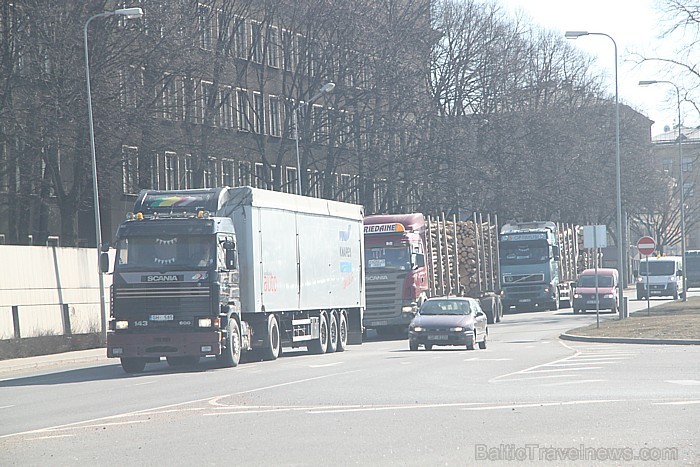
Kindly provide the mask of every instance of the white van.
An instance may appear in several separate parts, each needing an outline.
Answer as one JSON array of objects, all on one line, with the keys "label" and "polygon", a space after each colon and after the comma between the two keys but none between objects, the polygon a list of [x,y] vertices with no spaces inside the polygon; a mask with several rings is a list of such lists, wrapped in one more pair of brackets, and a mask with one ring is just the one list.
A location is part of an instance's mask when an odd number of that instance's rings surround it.
[{"label": "white van", "polygon": [[637,299],[643,299],[655,296],[672,296],[675,300],[684,295],[684,280],[682,268],[682,258],[679,256],[663,256],[643,259],[640,263],[636,285]]}]

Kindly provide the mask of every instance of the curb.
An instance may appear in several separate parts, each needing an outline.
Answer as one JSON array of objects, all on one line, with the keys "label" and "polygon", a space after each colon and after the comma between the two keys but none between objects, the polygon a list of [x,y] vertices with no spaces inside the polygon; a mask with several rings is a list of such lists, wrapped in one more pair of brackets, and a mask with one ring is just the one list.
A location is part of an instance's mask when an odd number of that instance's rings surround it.
[{"label": "curb", "polygon": [[584,336],[562,333],[559,337],[560,339],[565,340],[583,342],[615,343],[626,344],[639,344],[662,345],[700,345],[700,340],[665,339],[632,338],[612,337],[594,337]]}]

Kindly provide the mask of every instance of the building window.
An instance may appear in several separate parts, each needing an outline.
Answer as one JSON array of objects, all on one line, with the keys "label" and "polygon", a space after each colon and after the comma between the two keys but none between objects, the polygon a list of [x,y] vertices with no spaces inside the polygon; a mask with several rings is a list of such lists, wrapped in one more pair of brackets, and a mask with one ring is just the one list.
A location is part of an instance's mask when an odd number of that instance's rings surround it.
[{"label": "building window", "polygon": [[162,115],[165,120],[178,120],[178,110],[177,81],[176,77],[170,74],[165,74],[163,80],[163,89],[162,100],[163,110]]},{"label": "building window", "polygon": [[193,168],[193,160],[191,155],[187,154],[181,159],[180,164],[181,169],[180,172],[179,187],[182,189],[189,189],[193,188],[192,182]]},{"label": "building window", "polygon": [[198,18],[200,46],[203,50],[212,50],[212,11],[210,7],[200,4],[198,10]]},{"label": "building window", "polygon": [[309,180],[309,185],[308,194],[313,197],[321,198],[323,191],[323,179],[322,175],[319,171],[315,171],[308,170]]},{"label": "building window", "polygon": [[258,188],[265,189],[271,189],[272,171],[263,164],[261,163],[255,163],[255,175],[254,186]]},{"label": "building window", "polygon": [[221,164],[222,182],[223,186],[227,186],[231,187],[236,185],[234,177],[234,162],[228,159],[224,159]]},{"label": "building window", "polygon": [[216,164],[217,162],[215,158],[209,158],[206,163],[204,168],[203,179],[203,188],[212,188],[218,185],[217,181],[217,177]]},{"label": "building window", "polygon": [[689,158],[683,158],[682,164],[683,162],[682,168],[683,172],[691,172],[692,170],[692,166],[693,160]]},{"label": "building window", "polygon": [[133,146],[130,146],[122,145],[123,191],[124,194],[136,194],[139,190],[139,184],[138,177],[139,171],[138,148]]},{"label": "building window", "polygon": [[282,190],[288,193],[298,194],[297,168],[293,167],[285,167],[285,181],[284,186]]},{"label": "building window", "polygon": [[279,97],[275,96],[269,96],[269,132],[270,136],[277,137],[281,137],[280,114],[280,104]]},{"label": "building window", "polygon": [[211,110],[216,108],[216,102],[213,102],[216,94],[213,83],[205,81],[201,81],[201,106],[202,110],[201,115],[201,123],[207,122],[210,125],[217,125],[220,123],[219,116],[216,112],[212,113]]},{"label": "building window", "polygon": [[153,189],[160,189],[161,184],[160,181],[160,172],[161,162],[159,154],[153,153],[150,158],[149,176],[150,188]]},{"label": "building window", "polygon": [[251,58],[253,62],[262,64],[264,61],[264,40],[263,27],[262,23],[255,21],[251,21],[251,42],[252,54]]},{"label": "building window", "polygon": [[685,198],[694,196],[694,184],[691,182],[687,183],[683,183],[684,190],[684,196]]},{"label": "building window", "polygon": [[246,161],[240,161],[238,165],[238,186],[252,186],[252,182],[251,163]]},{"label": "building window", "polygon": [[179,179],[178,174],[178,159],[176,154],[172,152],[165,152],[165,189],[170,190],[179,189],[178,182]]},{"label": "building window", "polygon": [[291,31],[283,29],[282,32],[282,66],[284,70],[288,71],[292,71],[295,61],[294,35]]},{"label": "building window", "polygon": [[0,192],[8,192],[8,172],[7,172],[9,165],[8,157],[6,148],[7,148],[6,142],[1,142],[0,145]]},{"label": "building window", "polygon": [[243,89],[237,89],[237,111],[238,131],[250,131],[250,118],[249,114],[250,108],[248,95],[247,90]]},{"label": "building window", "polygon": [[229,87],[224,87],[219,94],[220,107],[219,108],[219,117],[220,125],[224,128],[233,128],[234,124],[234,99],[232,95],[232,89]]},{"label": "building window", "polygon": [[247,45],[246,22],[244,18],[237,16],[234,19],[233,30],[234,48],[236,56],[243,59],[247,59],[248,54],[247,51]]},{"label": "building window", "polygon": [[328,135],[327,132],[326,123],[324,117],[324,110],[322,106],[314,105],[312,109],[311,118],[312,141],[323,143],[326,140]]},{"label": "building window", "polygon": [[267,27],[267,35],[266,39],[267,51],[266,49],[267,57],[267,65],[276,69],[279,65],[279,32],[278,28],[274,26]]},{"label": "building window", "polygon": [[265,133],[265,109],[263,95],[257,92],[253,92],[253,115],[254,132],[261,135]]}]

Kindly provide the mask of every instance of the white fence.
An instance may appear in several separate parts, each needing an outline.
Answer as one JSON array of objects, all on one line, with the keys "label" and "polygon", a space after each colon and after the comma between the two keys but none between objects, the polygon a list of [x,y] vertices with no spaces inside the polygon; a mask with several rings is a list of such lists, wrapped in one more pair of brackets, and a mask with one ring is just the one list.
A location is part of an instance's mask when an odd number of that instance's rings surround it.
[{"label": "white fence", "polygon": [[[0,245],[0,339],[12,339],[19,330],[20,337],[31,337],[63,334],[66,327],[65,319],[69,319],[69,327],[73,333],[99,332],[101,328],[99,285],[97,253],[95,249],[7,245]],[[109,315],[109,290],[112,276],[104,275],[106,314]]]}]

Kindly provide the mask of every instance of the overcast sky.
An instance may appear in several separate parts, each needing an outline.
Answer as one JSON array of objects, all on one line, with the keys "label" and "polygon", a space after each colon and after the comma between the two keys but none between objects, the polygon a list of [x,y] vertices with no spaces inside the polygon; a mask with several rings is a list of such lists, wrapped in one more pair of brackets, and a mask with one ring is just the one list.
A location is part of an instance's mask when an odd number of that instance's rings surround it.
[{"label": "overcast sky", "polygon": [[[661,65],[650,63],[640,66],[631,64],[630,52],[649,54],[655,53],[673,56],[673,48],[669,40],[658,39],[664,27],[661,23],[662,15],[658,8],[659,0],[494,0],[513,12],[519,10],[525,13],[537,24],[546,29],[558,31],[563,35],[567,30],[574,30],[605,33],[611,36],[617,44],[619,60],[618,80],[620,101],[630,105],[655,122],[651,135],[661,133],[665,125],[673,126],[677,120],[676,94],[672,86],[659,84],[648,87],[637,86],[640,80],[657,80],[670,79],[661,71]],[[572,41],[572,45],[598,57],[598,63],[610,86],[610,93],[614,96],[614,49],[611,40],[602,36],[586,36]],[[693,123],[690,116],[684,118],[684,126]]]}]

